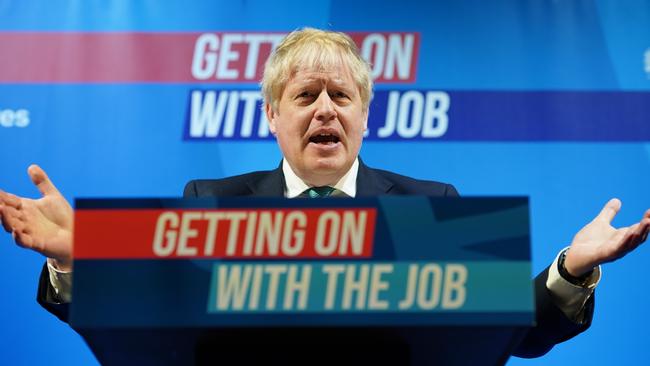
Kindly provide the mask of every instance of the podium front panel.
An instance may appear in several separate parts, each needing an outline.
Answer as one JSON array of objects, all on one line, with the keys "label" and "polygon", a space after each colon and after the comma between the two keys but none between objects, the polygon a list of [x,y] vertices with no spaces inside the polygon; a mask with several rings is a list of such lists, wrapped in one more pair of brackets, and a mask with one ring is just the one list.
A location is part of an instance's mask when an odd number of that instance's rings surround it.
[{"label": "podium front panel", "polygon": [[298,199],[256,198],[182,199],[107,199],[77,200],[75,217],[74,278],[70,323],[73,327],[89,329],[116,328],[314,327],[531,326],[534,319],[534,304],[531,278],[528,198],[518,197],[496,198],[435,198],[420,196],[387,196],[375,198]]}]

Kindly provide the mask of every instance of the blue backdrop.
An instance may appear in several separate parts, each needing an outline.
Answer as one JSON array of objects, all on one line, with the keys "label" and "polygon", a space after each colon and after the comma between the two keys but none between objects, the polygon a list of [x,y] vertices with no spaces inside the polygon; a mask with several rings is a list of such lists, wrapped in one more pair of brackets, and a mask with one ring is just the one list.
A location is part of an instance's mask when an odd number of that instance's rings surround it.
[{"label": "blue backdrop", "polygon": [[[541,271],[610,197],[620,197],[624,206],[614,224],[626,225],[638,220],[650,203],[650,1],[483,1],[429,2],[322,1],[314,4],[294,1],[95,1],[0,1],[0,189],[22,195],[37,196],[24,170],[33,162],[43,166],[66,197],[178,197],[188,179],[221,177],[278,166],[281,156],[254,107],[260,65],[277,36],[300,27],[309,26],[350,32],[365,49],[377,76],[376,95],[371,107],[370,131],[361,153],[366,164],[420,178],[453,183],[463,195],[530,195],[534,272]],[[650,252],[643,248],[626,259],[604,267],[592,328],[584,335],[558,346],[539,360],[512,359],[508,364],[631,364],[650,359],[650,339],[644,336],[644,310],[650,306],[650,296],[643,289]],[[7,234],[0,237],[0,281],[4,298],[0,303],[0,348],[3,359],[14,365],[57,363],[80,366],[97,363],[78,335],[35,304],[35,289],[43,257],[16,247]]]}]

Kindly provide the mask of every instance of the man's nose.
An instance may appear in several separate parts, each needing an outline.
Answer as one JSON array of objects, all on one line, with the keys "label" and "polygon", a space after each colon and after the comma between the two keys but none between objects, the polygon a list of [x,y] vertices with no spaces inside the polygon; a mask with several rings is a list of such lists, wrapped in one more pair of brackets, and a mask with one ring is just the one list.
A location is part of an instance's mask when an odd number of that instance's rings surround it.
[{"label": "man's nose", "polygon": [[320,92],[320,94],[316,102],[316,107],[315,116],[314,116],[317,120],[325,122],[336,118],[337,114],[335,108],[334,102],[326,91]]}]

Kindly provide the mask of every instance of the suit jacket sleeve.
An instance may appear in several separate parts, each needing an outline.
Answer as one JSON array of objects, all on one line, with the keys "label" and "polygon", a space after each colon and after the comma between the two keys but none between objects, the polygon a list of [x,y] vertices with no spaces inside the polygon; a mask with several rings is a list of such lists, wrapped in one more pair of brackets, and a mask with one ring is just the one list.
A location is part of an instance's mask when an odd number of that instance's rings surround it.
[{"label": "suit jacket sleeve", "polygon": [[555,304],[546,285],[549,269],[548,267],[535,278],[536,316],[536,326],[530,328],[519,345],[512,354],[516,356],[528,358],[538,357],[548,352],[555,344],[560,343],[569,339],[588,329],[592,321],[595,303],[595,293],[592,294],[586,303],[584,310],[585,314],[583,323],[576,323],[568,318]]},{"label": "suit jacket sleeve", "polygon": [[[513,353],[514,356],[529,358],[542,356],[550,350],[556,344],[560,343],[569,339],[588,329],[592,321],[595,303],[595,293],[591,295],[586,304],[584,310],[585,314],[583,323],[578,324],[571,320],[556,306],[546,285],[548,276],[549,266],[537,276],[534,282],[534,288],[536,303],[536,325],[527,331]],[[452,197],[460,196],[457,191],[452,185],[447,185],[445,192],[445,196]]]},{"label": "suit jacket sleeve", "polygon": [[68,322],[69,307],[69,303],[63,303],[59,302],[55,294],[54,288],[52,286],[49,277],[49,271],[46,262],[43,266],[40,274],[37,292],[37,302],[48,311],[64,322]]},{"label": "suit jacket sleeve", "polygon": [[[49,271],[47,267],[47,261],[43,266],[40,274],[37,291],[37,301],[41,306],[61,320],[68,323],[69,307],[69,303],[62,303],[58,301],[54,289],[51,284],[49,277]],[[192,180],[186,186],[184,190],[184,197],[197,197],[195,184]]]}]

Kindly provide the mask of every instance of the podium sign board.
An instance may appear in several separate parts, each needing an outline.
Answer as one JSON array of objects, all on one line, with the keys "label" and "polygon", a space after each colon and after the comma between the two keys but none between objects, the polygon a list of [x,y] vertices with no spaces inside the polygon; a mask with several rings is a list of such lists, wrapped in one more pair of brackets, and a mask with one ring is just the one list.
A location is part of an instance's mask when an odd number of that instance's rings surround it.
[{"label": "podium sign board", "polygon": [[434,198],[419,196],[386,196],[377,198],[337,199],[220,198],[216,199],[107,199],[77,200],[75,216],[74,281],[70,325],[82,329],[135,328],[304,327],[325,326],[357,327],[448,326],[531,326],[534,319],[534,305],[531,278],[528,198]]}]

